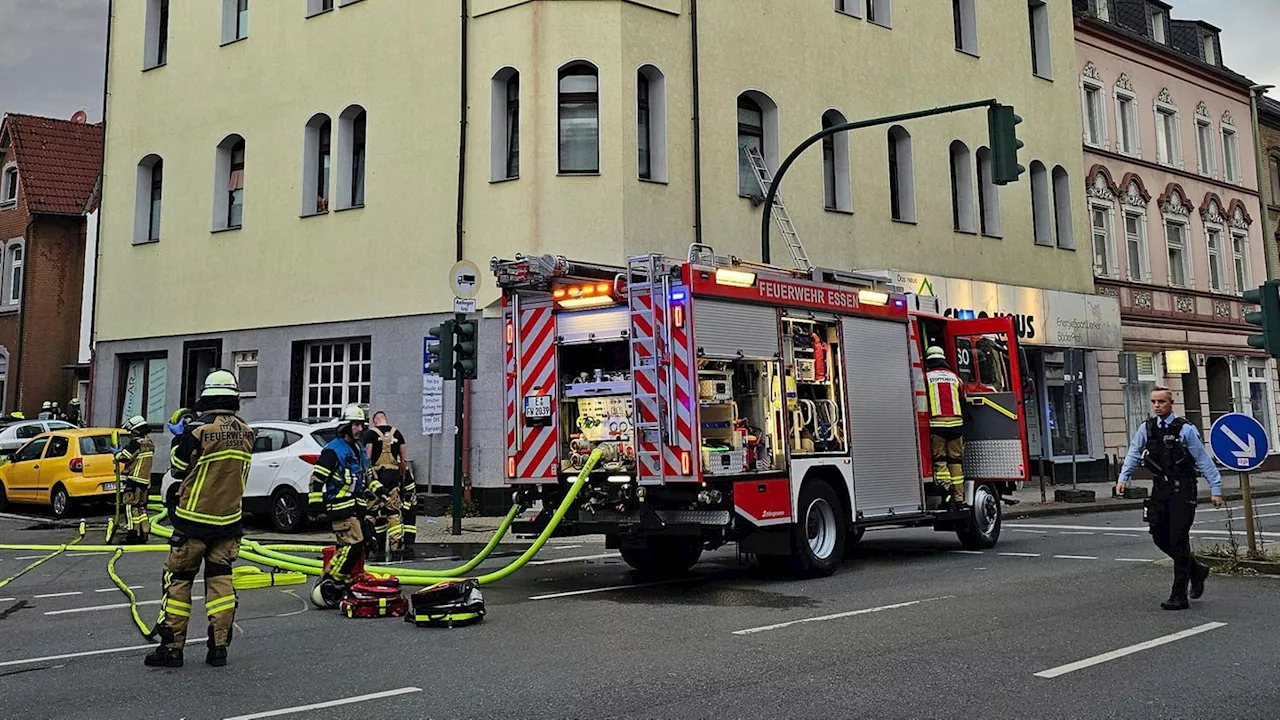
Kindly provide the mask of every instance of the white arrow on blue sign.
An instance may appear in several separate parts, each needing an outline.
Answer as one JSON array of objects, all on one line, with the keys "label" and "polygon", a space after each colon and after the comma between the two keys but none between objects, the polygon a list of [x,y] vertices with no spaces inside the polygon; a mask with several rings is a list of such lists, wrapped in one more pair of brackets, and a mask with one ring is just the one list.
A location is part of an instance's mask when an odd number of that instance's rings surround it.
[{"label": "white arrow on blue sign", "polygon": [[1229,413],[1215,421],[1209,433],[1209,446],[1217,461],[1228,468],[1243,472],[1250,471],[1260,466],[1267,457],[1269,450],[1269,443],[1266,431],[1260,423],[1250,416],[1238,413]]}]

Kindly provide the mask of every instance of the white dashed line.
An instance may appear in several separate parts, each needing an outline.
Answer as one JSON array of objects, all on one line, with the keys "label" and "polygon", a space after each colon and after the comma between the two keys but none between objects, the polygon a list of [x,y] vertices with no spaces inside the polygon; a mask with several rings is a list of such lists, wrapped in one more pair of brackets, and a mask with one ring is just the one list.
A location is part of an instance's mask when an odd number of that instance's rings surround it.
[{"label": "white dashed line", "polygon": [[1062,535],[1086,535],[1090,536],[1096,534],[1091,531],[1065,531],[1060,533]]},{"label": "white dashed line", "polygon": [[1099,558],[1095,556],[1069,555],[1054,555],[1053,557],[1056,559],[1083,560],[1096,560]]},{"label": "white dashed line", "polygon": [[982,555],[985,553],[982,551],[966,550],[951,550],[948,552],[956,554],[975,555]]},{"label": "white dashed line", "polygon": [[1219,628],[1224,627],[1227,623],[1217,622],[1210,622],[1193,628],[1091,657],[1083,660],[1036,673],[1034,675],[1041,678],[1050,679],[1156,647]]},{"label": "white dashed line", "polygon": [[300,706],[236,716],[225,720],[256,720],[262,718],[301,713],[309,711],[334,707],[420,692],[423,690],[417,687],[406,687],[399,689],[380,692]]},{"label": "white dashed line", "polygon": [[558,564],[582,561],[616,558],[621,557],[620,553],[604,553],[604,554],[581,556],[534,561],[527,563],[529,565],[541,565]]},{"label": "white dashed line", "polygon": [[1105,536],[1117,537],[1136,538],[1141,538],[1142,535],[1131,533],[1122,533],[1106,532],[1102,534]]},{"label": "white dashed line", "polygon": [[76,596],[83,594],[81,591],[72,591],[70,592],[39,594],[33,596],[34,599],[42,599]]},{"label": "white dashed line", "polygon": [[[99,589],[94,591],[96,593],[101,593],[118,592],[121,590],[116,587],[112,587],[108,588]],[[141,589],[145,587],[144,585],[130,585],[128,589],[134,590]]]},{"label": "white dashed line", "polygon": [[650,587],[671,584],[688,581],[689,578],[634,584],[609,586],[579,590],[530,596],[529,600],[542,600],[585,595],[626,589]]},{"label": "white dashed line", "polygon": [[1013,529],[1010,531],[1015,532],[1033,534],[1039,534],[1043,535],[1047,534],[1047,531],[1039,530],[1022,529]]},{"label": "white dashed line", "polygon": [[784,628],[799,624],[839,619],[889,610],[903,608],[939,600],[952,599],[953,596],[945,596],[905,602],[821,616],[813,617],[741,630],[732,632],[736,635],[747,635]]},{"label": "white dashed line", "polygon": [[1037,553],[1025,553],[1007,552],[1003,552],[998,555],[1009,557],[1019,557],[1032,558],[1041,557],[1041,555]]},{"label": "white dashed line", "polygon": [[[4,667],[45,662],[91,656],[120,653],[152,649],[157,646],[152,642],[151,644],[121,647],[32,658],[0,662],[0,667]],[[186,642],[193,645],[207,641],[205,637],[188,638]]]},{"label": "white dashed line", "polygon": [[1116,561],[1121,562],[1149,563],[1156,562],[1156,559],[1138,558],[1116,558]]},{"label": "white dashed line", "polygon": [[[103,610],[108,610],[129,608],[131,603],[118,603],[106,605],[67,609],[54,611],[48,611],[43,614],[47,616],[89,612]],[[136,606],[158,605],[163,601],[161,599],[136,602]],[[203,599],[204,596],[192,596],[192,601]]]}]

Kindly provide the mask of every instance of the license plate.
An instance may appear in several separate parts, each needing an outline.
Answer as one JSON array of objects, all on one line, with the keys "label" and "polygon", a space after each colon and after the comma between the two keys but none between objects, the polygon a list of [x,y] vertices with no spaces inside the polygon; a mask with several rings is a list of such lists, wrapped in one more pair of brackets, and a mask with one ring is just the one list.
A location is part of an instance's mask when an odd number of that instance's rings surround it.
[{"label": "license plate", "polygon": [[524,417],[527,419],[537,419],[548,418],[551,416],[552,404],[550,396],[526,396],[524,399]]},{"label": "license plate", "polygon": [[114,491],[116,488],[116,483],[112,482],[102,484],[103,490],[108,491]]}]

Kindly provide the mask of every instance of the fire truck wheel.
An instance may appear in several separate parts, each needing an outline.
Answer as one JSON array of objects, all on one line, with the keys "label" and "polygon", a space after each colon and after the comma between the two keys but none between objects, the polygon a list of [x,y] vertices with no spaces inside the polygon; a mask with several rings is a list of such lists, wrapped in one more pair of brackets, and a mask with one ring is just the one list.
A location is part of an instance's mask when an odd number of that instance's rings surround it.
[{"label": "fire truck wheel", "polygon": [[834,490],[827,482],[817,479],[808,479],[801,488],[798,506],[800,510],[798,520],[792,527],[792,552],[789,565],[795,573],[803,576],[816,577],[831,575],[843,558],[846,541],[846,524],[843,519],[842,503]]},{"label": "fire truck wheel", "polygon": [[998,492],[993,486],[983,484],[975,488],[972,515],[956,533],[963,547],[969,550],[989,549],[997,544],[1001,532],[1002,522],[1002,507]]},{"label": "fire truck wheel", "polygon": [[699,538],[659,537],[649,539],[647,545],[640,547],[624,547],[619,550],[623,560],[639,573],[649,576],[675,576],[685,573],[699,560],[702,550],[701,542]]}]

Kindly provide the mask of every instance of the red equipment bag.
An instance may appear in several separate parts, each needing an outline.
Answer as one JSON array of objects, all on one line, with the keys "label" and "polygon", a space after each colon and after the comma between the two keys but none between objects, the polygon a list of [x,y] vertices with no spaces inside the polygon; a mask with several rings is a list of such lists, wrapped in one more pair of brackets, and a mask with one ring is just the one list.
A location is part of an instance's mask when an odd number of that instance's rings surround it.
[{"label": "red equipment bag", "polygon": [[[335,546],[326,546],[322,551],[323,571],[327,574],[337,549]],[[357,561],[351,572],[352,578],[359,578],[365,574],[364,560],[362,555]]]},{"label": "red equipment bag", "polygon": [[406,615],[410,604],[401,591],[398,579],[393,577],[381,578],[366,574],[362,574],[350,589],[348,596],[338,605],[347,618],[400,617]]}]

